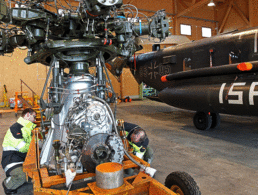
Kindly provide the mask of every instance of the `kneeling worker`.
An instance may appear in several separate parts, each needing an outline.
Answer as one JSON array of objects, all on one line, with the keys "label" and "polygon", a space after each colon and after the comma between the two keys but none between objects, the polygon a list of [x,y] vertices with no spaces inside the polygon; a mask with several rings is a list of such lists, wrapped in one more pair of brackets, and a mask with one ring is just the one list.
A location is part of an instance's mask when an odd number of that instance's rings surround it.
[{"label": "kneeling worker", "polygon": [[133,154],[142,159],[150,164],[152,162],[153,158],[153,150],[148,146],[149,142],[149,140],[146,133],[142,128],[137,125],[130,123],[124,122],[124,126],[126,133],[126,137],[130,145],[133,149]]},{"label": "kneeling worker", "polygon": [[5,194],[13,194],[17,193],[17,189],[26,182],[26,175],[23,171],[23,167],[22,166],[29,148],[30,143],[32,139],[32,130],[37,126],[32,122],[36,122],[36,113],[32,108],[27,108],[22,112],[22,116],[18,120],[18,121],[9,128],[4,138],[3,145],[2,143],[3,149],[2,161],[1,163],[4,170],[6,174],[6,178],[4,180],[2,184],[5,192]]}]

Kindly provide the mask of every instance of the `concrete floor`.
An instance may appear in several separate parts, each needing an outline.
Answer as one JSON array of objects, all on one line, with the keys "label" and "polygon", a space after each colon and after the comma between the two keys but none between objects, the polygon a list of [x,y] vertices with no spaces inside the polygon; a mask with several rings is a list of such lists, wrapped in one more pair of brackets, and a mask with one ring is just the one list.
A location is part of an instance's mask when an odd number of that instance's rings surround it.
[{"label": "concrete floor", "polygon": [[[184,171],[190,174],[198,184],[203,195],[216,195],[220,194],[225,195],[258,195],[258,122],[257,117],[244,117],[224,115],[221,116],[221,125],[217,130],[202,131],[196,130],[192,122],[194,112],[187,111],[174,108],[165,104],[147,100],[145,101],[134,101],[130,103],[123,103],[119,104],[118,109],[117,118],[130,122],[138,124],[144,128],[147,132],[151,145],[155,152],[155,158],[151,166],[157,169],[156,179],[160,182],[164,183],[166,176],[173,171]],[[16,121],[14,114],[5,114],[0,120],[0,143],[2,143],[4,135],[9,126]],[[2,182],[5,176],[4,172],[0,168],[0,181]],[[1,185],[0,190],[0,194],[4,193]],[[0,159],[2,154],[2,149],[0,146]],[[31,190],[31,184],[26,187]],[[19,194],[28,194],[28,190],[26,193],[22,192]]]}]

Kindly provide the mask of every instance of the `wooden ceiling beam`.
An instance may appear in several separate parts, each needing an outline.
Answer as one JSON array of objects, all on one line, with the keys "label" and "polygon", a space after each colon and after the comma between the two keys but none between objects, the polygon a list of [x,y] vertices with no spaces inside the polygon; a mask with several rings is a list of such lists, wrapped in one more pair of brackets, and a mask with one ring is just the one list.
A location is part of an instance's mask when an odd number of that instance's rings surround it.
[{"label": "wooden ceiling beam", "polygon": [[[175,36],[177,33],[177,18],[175,15],[173,18],[173,30]],[[178,4],[177,0],[174,0],[174,14],[176,15],[178,11]]]},{"label": "wooden ceiling beam", "polygon": [[174,0],[174,14],[176,15],[178,12],[178,4],[177,0]]},{"label": "wooden ceiling beam", "polygon": [[210,2],[210,0],[203,0],[199,1],[198,3],[196,3],[193,5],[184,10],[176,15],[176,17],[179,17],[184,15],[194,10],[195,9],[196,9],[204,5],[204,4],[208,4],[206,3]]},{"label": "wooden ceiling beam", "polygon": [[225,25],[228,18],[228,17],[233,5],[233,4],[232,0],[229,4],[229,6],[227,10],[226,14],[223,19],[222,23],[219,29],[219,33],[221,33]]},{"label": "wooden ceiling beam", "polygon": [[182,1],[184,0],[179,0],[179,3],[186,9],[189,7]]},{"label": "wooden ceiling beam", "polygon": [[240,16],[249,27],[250,27],[250,22],[243,13],[240,9],[236,4],[235,1],[233,5],[234,8]]}]

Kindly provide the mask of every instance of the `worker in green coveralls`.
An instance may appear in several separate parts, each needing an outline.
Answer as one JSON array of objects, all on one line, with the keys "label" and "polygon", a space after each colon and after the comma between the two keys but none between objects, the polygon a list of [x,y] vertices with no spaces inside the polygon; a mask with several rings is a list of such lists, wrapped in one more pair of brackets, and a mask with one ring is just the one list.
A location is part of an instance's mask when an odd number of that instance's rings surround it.
[{"label": "worker in green coveralls", "polygon": [[148,146],[149,142],[149,140],[146,133],[142,128],[135,124],[124,122],[124,128],[126,132],[126,137],[130,145],[133,149],[133,154],[142,159],[150,164],[152,162],[153,158],[153,150]]},{"label": "worker in green coveralls", "polygon": [[23,167],[22,166],[29,148],[30,143],[32,139],[32,130],[37,126],[33,123],[36,121],[36,113],[32,108],[27,108],[22,112],[22,116],[9,128],[6,134],[2,145],[3,149],[2,161],[1,162],[3,168],[6,174],[6,178],[4,180],[2,184],[5,192],[5,194],[13,194],[17,193],[17,188],[23,185],[26,181],[26,175],[23,171]]}]

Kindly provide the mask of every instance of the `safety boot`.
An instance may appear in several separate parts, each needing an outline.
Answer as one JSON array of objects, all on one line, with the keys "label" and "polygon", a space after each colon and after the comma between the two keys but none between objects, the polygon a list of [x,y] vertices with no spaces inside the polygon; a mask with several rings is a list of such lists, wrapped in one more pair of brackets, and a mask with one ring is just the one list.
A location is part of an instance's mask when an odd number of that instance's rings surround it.
[{"label": "safety boot", "polygon": [[15,189],[16,190],[7,189],[3,181],[2,184],[4,191],[6,195],[12,195],[17,194],[17,190]]}]

